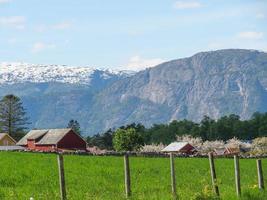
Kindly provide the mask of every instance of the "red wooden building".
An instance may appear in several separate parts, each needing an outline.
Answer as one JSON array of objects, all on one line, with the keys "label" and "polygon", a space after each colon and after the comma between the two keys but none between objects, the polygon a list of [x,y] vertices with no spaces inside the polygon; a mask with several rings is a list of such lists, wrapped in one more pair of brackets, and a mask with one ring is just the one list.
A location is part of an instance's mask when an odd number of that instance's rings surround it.
[{"label": "red wooden building", "polygon": [[186,154],[190,155],[188,154],[193,154],[197,152],[196,148],[187,142],[174,142],[168,145],[168,146],[161,150],[162,152],[171,153],[171,152],[174,153]]},{"label": "red wooden building", "polygon": [[82,151],[86,151],[87,145],[87,143],[77,134],[71,129],[46,129],[42,130],[32,130],[23,137],[17,144],[17,145],[22,146],[30,150],[43,151],[67,151],[71,150],[75,151],[79,150]]}]

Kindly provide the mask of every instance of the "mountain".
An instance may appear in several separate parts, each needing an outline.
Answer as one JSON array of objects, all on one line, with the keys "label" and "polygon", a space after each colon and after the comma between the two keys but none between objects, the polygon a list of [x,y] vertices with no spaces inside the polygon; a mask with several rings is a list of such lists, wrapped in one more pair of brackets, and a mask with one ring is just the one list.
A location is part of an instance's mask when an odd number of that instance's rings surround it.
[{"label": "mountain", "polygon": [[206,115],[216,119],[221,116],[234,113],[240,115],[242,119],[250,118],[255,111],[267,112],[267,54],[262,52],[250,50],[227,49],[229,50],[223,50],[199,53],[191,57],[187,58],[170,61],[140,72],[133,76],[116,82],[109,87],[100,92],[94,99],[94,107],[93,114],[90,119],[90,123],[97,127],[97,129],[110,127],[135,122],[140,122],[148,126],[154,123],[170,122],[175,119],[187,119],[199,121]]},{"label": "mountain", "polygon": [[31,128],[61,127],[65,127],[70,119],[78,119],[82,126],[82,129],[85,133],[88,122],[88,116],[92,106],[91,99],[100,91],[114,82],[132,75],[134,74],[134,72],[128,71],[119,71],[106,69],[106,70],[87,67],[71,67],[60,65],[38,65],[23,63],[0,63],[0,98],[7,94],[14,94],[22,98],[24,106],[31,120]]},{"label": "mountain", "polygon": [[116,127],[134,122],[140,122],[148,126],[154,123],[165,123],[175,119],[188,119],[196,121],[200,121],[205,114],[213,118],[233,113],[240,115],[242,119],[247,119],[256,111],[267,112],[267,53],[254,50],[227,49],[215,51],[198,53],[191,57],[169,61],[137,73],[115,72],[108,70],[100,70],[85,68],[73,68],[53,66],[49,66],[49,70],[44,70],[45,66],[38,66],[34,69],[28,65],[20,67],[13,71],[8,70],[8,68],[0,68],[0,96],[11,93],[21,96],[33,122],[33,127],[39,128],[48,127],[52,128],[65,126],[70,118],[77,119],[81,124],[84,133],[91,134],[103,131],[109,128]]}]

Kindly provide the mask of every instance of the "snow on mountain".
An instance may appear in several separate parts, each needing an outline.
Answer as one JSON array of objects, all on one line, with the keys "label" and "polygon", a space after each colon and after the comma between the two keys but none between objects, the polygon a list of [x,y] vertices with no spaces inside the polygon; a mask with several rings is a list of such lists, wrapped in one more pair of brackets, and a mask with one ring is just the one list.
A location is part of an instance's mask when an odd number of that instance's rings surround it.
[{"label": "snow on mountain", "polygon": [[93,75],[97,72],[101,72],[101,79],[108,79],[114,76],[129,76],[134,74],[130,71],[123,71],[107,69],[101,69],[89,67],[77,67],[62,65],[39,65],[33,64],[12,62],[10,63],[6,62],[2,62],[0,65],[0,84],[10,84],[28,82],[38,83],[49,82],[57,82],[75,84],[90,84]]}]

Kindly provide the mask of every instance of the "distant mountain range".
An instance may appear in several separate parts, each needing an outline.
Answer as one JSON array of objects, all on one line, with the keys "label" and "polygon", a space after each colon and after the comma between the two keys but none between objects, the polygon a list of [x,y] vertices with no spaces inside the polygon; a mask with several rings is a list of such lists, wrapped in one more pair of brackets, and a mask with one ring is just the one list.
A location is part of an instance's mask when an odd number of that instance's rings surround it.
[{"label": "distant mountain range", "polygon": [[187,119],[198,121],[205,115],[215,118],[232,113],[240,115],[242,119],[247,119],[256,111],[267,112],[267,53],[254,50],[228,49],[215,51],[198,53],[191,57],[170,61],[136,73],[128,71],[121,71],[94,69],[86,67],[72,67],[53,65],[49,66],[18,63],[0,63],[0,96],[12,93],[21,97],[32,121],[32,127],[39,128],[54,128],[65,127],[70,119],[79,120],[84,134],[91,135],[115,127],[134,122],[140,122],[147,126],[157,123],[165,123],[175,119]]}]

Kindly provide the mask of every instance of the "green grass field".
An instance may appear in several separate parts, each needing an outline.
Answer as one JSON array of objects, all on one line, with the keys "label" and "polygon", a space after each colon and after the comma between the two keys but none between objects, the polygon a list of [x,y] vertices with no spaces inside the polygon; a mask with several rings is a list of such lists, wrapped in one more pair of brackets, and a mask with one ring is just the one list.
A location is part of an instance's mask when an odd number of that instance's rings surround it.
[{"label": "green grass field", "polygon": [[[60,199],[58,177],[57,162],[56,155],[50,154],[25,153],[7,152],[0,152],[0,199],[26,200],[32,197],[36,200],[46,199],[47,200]],[[125,199],[124,194],[124,182],[123,161],[122,157],[75,156],[66,155],[64,158],[67,193],[68,200],[104,199],[109,200]],[[132,197],[129,199],[157,199],[161,200],[168,199],[172,199],[170,181],[170,170],[168,158],[149,158],[131,157],[130,161],[132,188]],[[208,159],[198,158],[175,158],[175,165],[178,195],[180,199],[190,200],[191,199],[213,199],[211,196],[212,192],[211,185]],[[257,180],[256,163],[254,159],[244,160],[240,160],[241,176],[242,199],[267,200],[267,192],[259,192],[257,185]],[[236,199],[234,176],[234,167],[232,159],[217,159],[215,161],[221,198],[227,200]],[[267,159],[263,159],[263,166],[264,174],[267,179]]]}]

